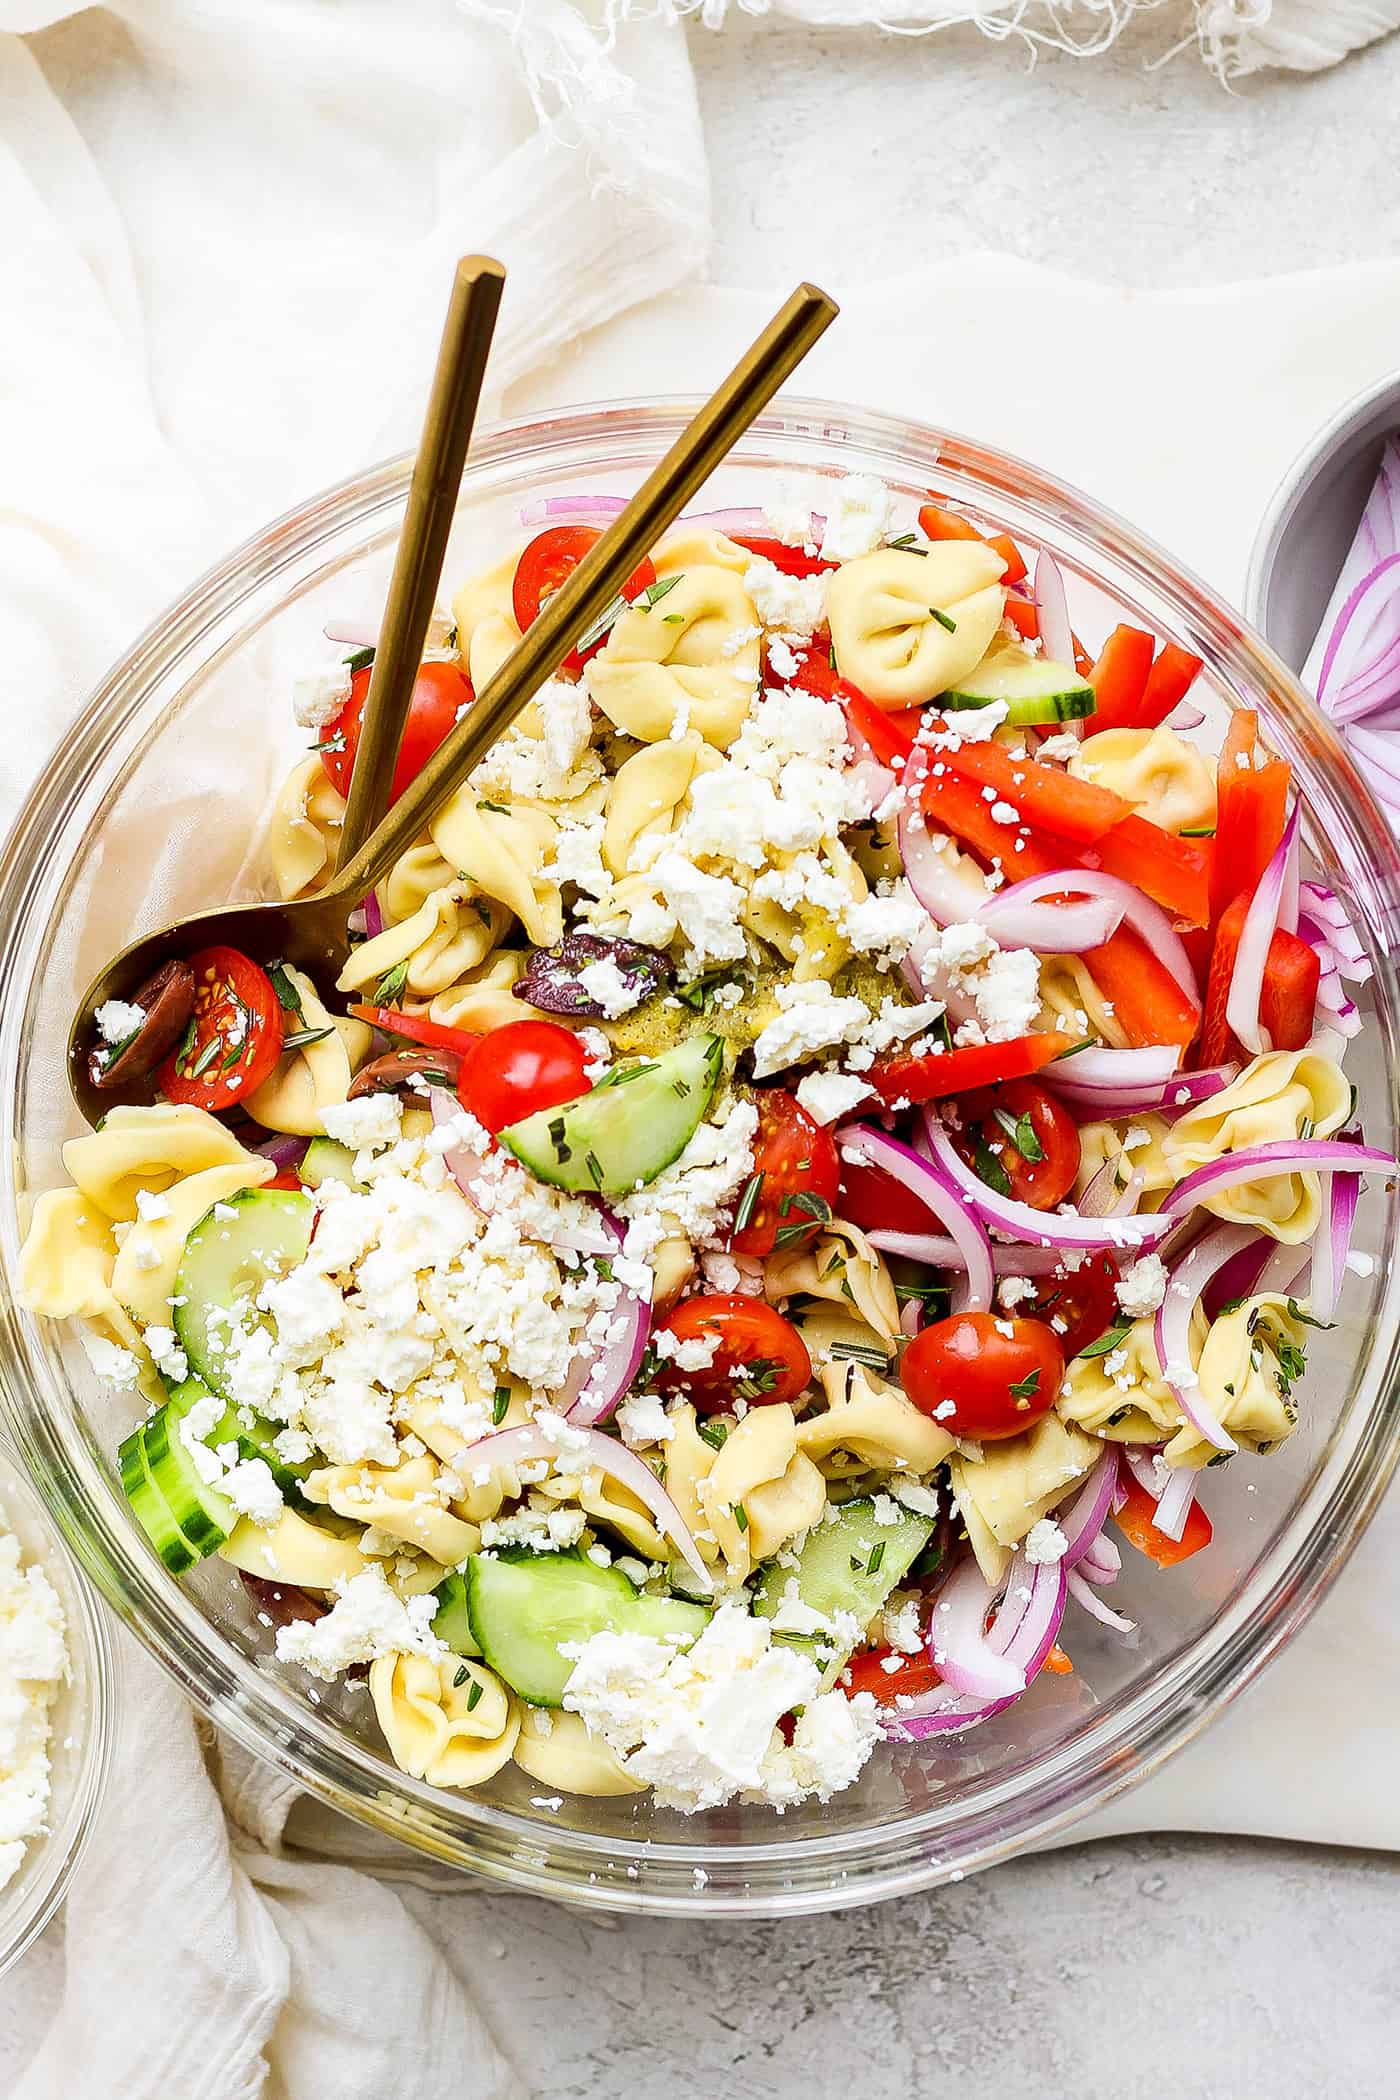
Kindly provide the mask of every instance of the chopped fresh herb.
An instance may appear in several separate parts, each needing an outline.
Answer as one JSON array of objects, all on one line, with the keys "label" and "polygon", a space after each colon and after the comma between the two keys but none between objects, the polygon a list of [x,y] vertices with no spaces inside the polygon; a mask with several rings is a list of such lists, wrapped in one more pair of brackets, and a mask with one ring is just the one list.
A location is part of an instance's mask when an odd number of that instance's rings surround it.
[{"label": "chopped fresh herb", "polygon": [[343,660],[352,676],[362,670],[371,667],[375,659],[376,652],[374,646],[366,646],[354,652]]},{"label": "chopped fresh herb", "polygon": [[644,1392],[650,1388],[657,1376],[661,1360],[653,1343],[647,1343],[632,1382],[630,1390],[634,1392]]},{"label": "chopped fresh herb", "polygon": [[696,1012],[703,1012],[709,995],[707,986],[701,980],[678,988],[676,995],[681,1002]]},{"label": "chopped fresh herb", "polygon": [[957,633],[957,622],[945,612],[935,607],[930,607],[931,616],[940,626],[950,633]]},{"label": "chopped fresh herb", "polygon": [[547,1133],[559,1161],[566,1161],[571,1155],[571,1149],[565,1140],[566,1124],[562,1115],[551,1119],[547,1126]]},{"label": "chopped fresh herb", "polygon": [[373,1003],[379,1005],[390,1005],[400,996],[406,984],[408,972],[408,962],[406,958],[383,975],[376,988]]},{"label": "chopped fresh herb", "polygon": [[890,548],[905,551],[912,551],[919,554],[926,554],[928,550],[925,546],[919,545],[916,540],[916,535],[912,532],[907,532],[889,540],[886,545]]},{"label": "chopped fresh herb", "polygon": [[604,1179],[604,1171],[594,1151],[590,1148],[585,1154],[585,1166],[588,1173],[597,1188],[601,1190]]},{"label": "chopped fresh herb", "polygon": [[1239,1310],[1246,1301],[1246,1294],[1241,1293],[1220,1306],[1216,1314],[1216,1318],[1222,1318],[1230,1315]]},{"label": "chopped fresh herb", "polygon": [[509,815],[510,812],[507,805],[483,797],[478,799],[478,808],[502,815]]},{"label": "chopped fresh herb", "polygon": [[1274,1351],[1278,1364],[1285,1398],[1293,1384],[1303,1376],[1306,1370],[1306,1353],[1302,1348],[1287,1338],[1280,1335],[1274,1339]]},{"label": "chopped fresh herb", "polygon": [[328,737],[313,744],[309,748],[313,753],[334,752],[343,752],[346,748],[346,739],[344,731],[335,731]]},{"label": "chopped fresh herb", "polygon": [[1350,1098],[1347,1119],[1348,1126],[1355,1120],[1359,1096],[1356,1084],[1352,1083],[1350,1089]]},{"label": "chopped fresh herb", "polygon": [[1094,1341],[1078,1352],[1080,1358],[1094,1358],[1108,1354],[1124,1342],[1131,1333],[1131,1324],[1120,1324],[1112,1327]]},{"label": "chopped fresh herb", "polygon": [[697,1424],[697,1432],[703,1441],[715,1450],[721,1449],[728,1437],[729,1429],[726,1421],[717,1417],[709,1417]]},{"label": "chopped fresh herb", "polygon": [[458,1688],[467,1680],[469,1673],[466,1665],[462,1664],[458,1668],[453,1679],[453,1689]]},{"label": "chopped fresh herb", "polygon": [[885,1556],[885,1542],[879,1540],[872,1550],[867,1565],[867,1572],[873,1575],[878,1572]]},{"label": "chopped fresh herb", "polygon": [[683,572],[678,572],[657,581],[646,587],[636,602],[643,609],[649,611],[682,582]]},{"label": "chopped fresh herb", "polygon": [[1301,1121],[1299,1132],[1299,1138],[1304,1141],[1311,1140],[1315,1132],[1315,1122],[1311,1116],[1304,1116]]},{"label": "chopped fresh herb", "polygon": [[673,613],[663,616],[663,622],[666,624],[684,624],[684,615]]},{"label": "chopped fresh herb", "polygon": [[267,973],[275,991],[280,1005],[287,1011],[301,1017],[302,1009],[300,996],[288,973],[285,963],[279,960],[269,964]]},{"label": "chopped fresh herb", "polygon": [[759,1357],[743,1366],[740,1374],[735,1380],[735,1391],[738,1396],[748,1400],[756,1399],[773,1390],[776,1385],[780,1366],[775,1360]]},{"label": "chopped fresh herb", "polygon": [[480,1679],[474,1679],[466,1701],[467,1711],[472,1712],[484,1694],[484,1686]]},{"label": "chopped fresh herb", "polygon": [[584,653],[603,640],[621,615],[628,610],[628,601],[619,594],[605,608],[579,638],[575,646],[578,653]]},{"label": "chopped fresh herb", "polygon": [[858,1573],[865,1572],[865,1564],[860,1556],[856,1554],[848,1555],[851,1570]]},{"label": "chopped fresh herb", "polygon": [[197,1030],[197,1021],[191,1017],[176,1053],[175,1066],[177,1072],[184,1076],[189,1055],[193,1048]]},{"label": "chopped fresh herb", "polygon": [[221,1047],[221,1039],[215,1035],[203,1048],[187,1075],[191,1079],[197,1079],[206,1071],[218,1054]]},{"label": "chopped fresh herb", "polygon": [[1319,1320],[1304,1310],[1291,1295],[1287,1300],[1287,1309],[1290,1317],[1300,1324],[1323,1331],[1329,1330],[1336,1323]]},{"label": "chopped fresh herb", "polygon": [[744,1187],[736,1210],[733,1229],[736,1234],[747,1229],[751,1222],[761,1194],[764,1176],[761,1171],[750,1176]]},{"label": "chopped fresh herb", "polygon": [[1095,1035],[1089,1035],[1081,1041],[1058,1053],[1053,1061],[1063,1061],[1097,1045],[1098,1039]]},{"label": "chopped fresh herb", "polygon": [[983,1136],[979,1133],[973,1160],[974,1169],[980,1179],[997,1193],[1008,1198],[1012,1195],[1011,1182],[1003,1166]]},{"label": "chopped fresh herb", "polygon": [[617,1087],[637,1079],[655,1070],[657,1065],[655,1060],[643,1060],[631,1065],[614,1067],[594,1086],[594,1092]]},{"label": "chopped fresh herb", "polygon": [[594,1273],[601,1279],[605,1281],[614,1281],[614,1276],[612,1258],[595,1255],[590,1257]]},{"label": "chopped fresh herb", "polygon": [[1029,1400],[1035,1397],[1040,1385],[1041,1373],[1038,1367],[1027,1374],[1026,1378],[1010,1383],[1008,1390],[1011,1396],[1018,1400]]},{"label": "chopped fresh herb", "polygon": [[877,1345],[837,1340],[830,1343],[828,1353],[833,1360],[858,1362],[870,1368],[881,1370],[887,1369],[889,1360],[887,1352]]},{"label": "chopped fresh herb", "polygon": [[305,1047],[327,1039],[335,1032],[331,1025],[320,1028],[304,1028],[283,1037],[283,1052]]},{"label": "chopped fresh herb", "polygon": [[1213,826],[1198,826],[1196,827],[1182,827],[1177,835],[1187,838],[1197,838],[1214,837],[1217,829]]},{"label": "chopped fresh herb", "polygon": [[493,1425],[499,1425],[503,1420],[509,1408],[511,1396],[509,1385],[496,1385],[494,1390],[491,1416]]},{"label": "chopped fresh herb", "polygon": [[737,1527],[741,1533],[746,1533],[748,1529],[748,1516],[743,1504],[739,1502],[733,1506],[732,1514]]},{"label": "chopped fresh herb", "polygon": [[801,1191],[784,1196],[779,1207],[779,1217],[788,1217],[793,1210],[803,1213],[802,1221],[780,1225],[776,1231],[775,1246],[780,1247],[806,1242],[817,1227],[830,1221],[833,1215],[829,1202],[813,1192]]},{"label": "chopped fresh herb", "polygon": [[895,1282],[896,1299],[902,1303],[917,1303],[922,1306],[925,1322],[946,1317],[950,1306],[951,1294],[947,1286],[934,1283],[909,1283]]},{"label": "chopped fresh herb", "polygon": [[994,1112],[996,1120],[1014,1147],[1028,1163],[1035,1164],[1044,1161],[1045,1154],[1028,1112],[1015,1119],[1007,1110],[998,1108]]}]

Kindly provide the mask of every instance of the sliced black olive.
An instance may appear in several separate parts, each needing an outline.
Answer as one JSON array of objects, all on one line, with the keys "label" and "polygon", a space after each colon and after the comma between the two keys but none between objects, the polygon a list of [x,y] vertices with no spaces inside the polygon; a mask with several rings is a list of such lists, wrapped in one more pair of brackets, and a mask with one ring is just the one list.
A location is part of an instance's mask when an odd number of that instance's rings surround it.
[{"label": "sliced black olive", "polygon": [[396,1091],[415,1076],[420,1076],[431,1085],[439,1085],[455,1091],[460,1070],[461,1059],[457,1051],[423,1047],[394,1050],[371,1060],[357,1073],[348,1091],[347,1099],[356,1099],[373,1094]]},{"label": "sliced black olive", "polygon": [[161,966],[129,1002],[143,1011],[144,1018],[133,1034],[117,1045],[97,1044],[89,1055],[89,1081],[94,1090],[117,1090],[149,1076],[179,1044],[195,1011],[196,978],[187,963],[174,959]]}]

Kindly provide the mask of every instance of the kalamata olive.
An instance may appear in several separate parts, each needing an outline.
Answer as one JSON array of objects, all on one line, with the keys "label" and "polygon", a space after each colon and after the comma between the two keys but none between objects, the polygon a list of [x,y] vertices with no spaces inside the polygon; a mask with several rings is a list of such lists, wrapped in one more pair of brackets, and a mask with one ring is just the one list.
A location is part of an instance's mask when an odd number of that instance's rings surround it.
[{"label": "kalamata olive", "polygon": [[240,1571],[244,1587],[255,1609],[278,1627],[318,1620],[325,1615],[329,1607],[302,1588],[289,1584],[277,1583]]},{"label": "kalamata olive", "polygon": [[422,1047],[400,1049],[388,1052],[367,1062],[356,1075],[348,1091],[348,1100],[383,1092],[392,1092],[404,1086],[415,1076],[420,1076],[431,1085],[443,1086],[455,1092],[462,1060],[457,1052],[442,1048]]},{"label": "kalamata olive", "polygon": [[130,1003],[144,1014],[143,1022],[126,1041],[115,1046],[99,1042],[89,1054],[89,1081],[94,1090],[115,1090],[132,1084],[150,1075],[179,1043],[194,1013],[196,990],[195,974],[184,961],[173,960],[162,965],[140,989]]},{"label": "kalamata olive", "polygon": [[644,998],[672,979],[672,966],[665,954],[634,941],[572,931],[551,949],[532,951],[525,973],[513,987],[514,995],[542,1011],[582,1017],[605,1017],[608,1008],[583,983],[579,972],[592,963],[612,961],[626,987]]}]

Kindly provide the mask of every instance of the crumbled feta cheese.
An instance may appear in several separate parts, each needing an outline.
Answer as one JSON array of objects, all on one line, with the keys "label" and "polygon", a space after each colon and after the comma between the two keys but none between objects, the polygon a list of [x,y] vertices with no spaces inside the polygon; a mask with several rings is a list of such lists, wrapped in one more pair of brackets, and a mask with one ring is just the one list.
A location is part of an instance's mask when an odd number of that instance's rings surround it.
[{"label": "crumbled feta cheese", "polygon": [[294,719],[303,728],[318,729],[326,726],[342,712],[350,696],[351,674],[347,666],[343,663],[296,678],[292,687],[292,703]]},{"label": "crumbled feta cheese", "polygon": [[626,1399],[618,1409],[615,1418],[624,1443],[631,1448],[656,1444],[670,1438],[674,1432],[674,1426],[659,1395],[652,1393],[641,1393]]},{"label": "crumbled feta cheese", "polygon": [[824,617],[825,578],[823,574],[800,578],[788,575],[764,557],[757,557],[748,564],[744,573],[744,586],[764,626],[794,640],[808,640]]},{"label": "crumbled feta cheese", "polygon": [[188,1363],[174,1330],[168,1326],[150,1325],[144,1330],[143,1339],[157,1367],[172,1384],[180,1384],[188,1375]]},{"label": "crumbled feta cheese", "polygon": [[872,475],[848,475],[833,485],[828,500],[828,508],[820,549],[821,559],[842,562],[873,552],[883,543],[893,511],[893,498],[885,484]]},{"label": "crumbled feta cheese", "polygon": [[168,1198],[165,1194],[144,1189],[138,1189],[136,1196],[136,1207],[138,1219],[143,1222],[155,1222],[171,1216],[171,1206]]},{"label": "crumbled feta cheese", "polygon": [[825,978],[778,983],[775,994],[781,1012],[761,1030],[753,1045],[754,1076],[761,1079],[833,1047],[855,1042],[870,1022],[869,1010],[861,999],[836,996]]},{"label": "crumbled feta cheese", "polygon": [[84,1333],[80,1337],[84,1351],[95,1373],[104,1380],[122,1389],[130,1390],[137,1384],[140,1373],[140,1362],[132,1351],[101,1336]]},{"label": "crumbled feta cheese", "polygon": [[652,1344],[660,1361],[673,1363],[678,1370],[692,1372],[708,1368],[713,1362],[719,1348],[719,1338],[715,1333],[681,1338],[661,1327],[653,1333]]},{"label": "crumbled feta cheese", "polygon": [[1128,1317],[1135,1320],[1156,1312],[1163,1302],[1167,1284],[1167,1272],[1161,1257],[1155,1253],[1146,1253],[1138,1258],[1121,1276],[1116,1286],[1116,1295],[1119,1306]]},{"label": "crumbled feta cheese", "polygon": [[238,1512],[260,1526],[270,1526],[276,1522],[284,1507],[284,1498],[266,1461],[256,1458],[239,1460],[220,1476],[216,1485],[231,1501]]},{"label": "crumbled feta cheese", "polygon": [[113,999],[105,1002],[97,1009],[95,1019],[98,1031],[103,1041],[109,1045],[118,1045],[133,1036],[143,1027],[147,1017],[145,1011],[140,1005]]},{"label": "crumbled feta cheese", "polygon": [[769,530],[782,544],[801,548],[808,553],[816,553],[816,544],[813,534],[814,520],[811,502],[803,498],[799,490],[783,485],[766,500],[763,507]]},{"label": "crumbled feta cheese", "polygon": [[642,979],[628,980],[612,956],[604,956],[586,964],[577,971],[578,980],[590,999],[598,1005],[607,1019],[615,1019],[638,1005],[645,994],[646,986]]},{"label": "crumbled feta cheese", "polygon": [[372,1663],[385,1653],[420,1653],[434,1658],[447,1652],[430,1628],[439,1604],[431,1592],[403,1602],[390,1587],[381,1566],[374,1562],[344,1585],[325,1617],[278,1628],[275,1651],[280,1660],[298,1664],[315,1676],[329,1682],[355,1664]]},{"label": "crumbled feta cheese", "polygon": [[323,1125],[328,1136],[355,1151],[381,1149],[395,1143],[401,1135],[402,1105],[396,1094],[386,1092],[368,1095],[341,1103],[328,1103],[322,1111]]},{"label": "crumbled feta cheese", "polygon": [[916,1593],[895,1591],[886,1603],[882,1618],[882,1631],[885,1642],[900,1655],[914,1655],[922,1652],[925,1644],[922,1626],[922,1606],[920,1597]]},{"label": "crumbled feta cheese", "polygon": [[1069,1547],[1064,1531],[1050,1518],[1045,1517],[1037,1521],[1028,1534],[1023,1548],[1027,1561],[1032,1565],[1050,1565],[1060,1562]]},{"label": "crumbled feta cheese", "polygon": [[43,1569],[36,1565],[21,1566],[20,1541],[7,1527],[4,1511],[0,1507],[0,1890],[11,1881],[21,1865],[28,1842],[46,1830],[50,1791],[51,1708],[67,1675],[64,1615],[61,1602]]},{"label": "crumbled feta cheese", "polygon": [[799,1083],[795,1092],[798,1102],[816,1122],[826,1125],[842,1120],[863,1102],[871,1098],[871,1088],[862,1080],[837,1071],[821,1071],[806,1074]]},{"label": "crumbled feta cheese", "polygon": [[998,1301],[1004,1310],[1013,1311],[1016,1306],[1037,1296],[1035,1284],[1027,1277],[1008,1276],[1001,1281],[998,1288]]}]

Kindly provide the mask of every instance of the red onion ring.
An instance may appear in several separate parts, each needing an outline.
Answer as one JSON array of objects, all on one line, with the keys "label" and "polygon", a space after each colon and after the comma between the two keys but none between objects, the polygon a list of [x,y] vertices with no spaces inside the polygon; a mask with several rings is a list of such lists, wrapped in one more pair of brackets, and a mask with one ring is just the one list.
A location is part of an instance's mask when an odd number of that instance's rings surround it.
[{"label": "red onion ring", "polygon": [[[619,1283],[620,1298],[609,1319],[608,1330],[601,1343],[580,1349],[556,1404],[572,1424],[590,1428],[609,1418],[632,1384],[642,1360],[650,1327],[650,1300]],[[619,1251],[623,1243],[623,1231],[609,1214],[601,1210],[598,1217]]]},{"label": "red onion ring", "polygon": [[1289,863],[1298,839],[1299,810],[1296,803],[1281,839],[1257,885],[1242,927],[1227,998],[1226,1019],[1237,1039],[1253,1054],[1262,1054],[1273,1046],[1259,1014],[1269,949],[1283,912]]},{"label": "red onion ring", "polygon": [[1091,1587],[1081,1571],[1075,1569],[1067,1571],[1066,1582],[1068,1596],[1097,1621],[1120,1633],[1127,1634],[1136,1630],[1136,1623],[1106,1606]]},{"label": "red onion ring", "polygon": [[984,1702],[1015,1697],[1026,1689],[1026,1674],[988,1644],[984,1631],[988,1612],[996,1600],[997,1591],[985,1580],[975,1560],[968,1557],[939,1590],[930,1618],[929,1655],[947,1686],[960,1697]]},{"label": "red onion ring", "polygon": [[1166,1536],[1176,1541],[1180,1540],[1194,1502],[1199,1469],[1186,1467],[1169,1469],[1169,1476],[1164,1485],[1159,1483],[1154,1461],[1159,1454],[1155,1447],[1125,1446],[1123,1456],[1124,1462],[1140,1488],[1154,1502],[1153,1524]]},{"label": "red onion ring", "polygon": [[1318,1319],[1328,1322],[1333,1318],[1345,1273],[1360,1192],[1360,1176],[1339,1174],[1333,1175],[1326,1221],[1314,1242],[1311,1254],[1311,1314]]},{"label": "red onion ring", "polygon": [[375,891],[367,892],[362,907],[367,938],[375,938],[384,931],[382,912]]},{"label": "red onion ring", "polygon": [[[986,1638],[986,1645],[1021,1671],[1027,1685],[1034,1681],[1056,1640],[1063,1617],[1067,1592],[1067,1578],[1061,1563],[1031,1565],[1019,1552],[1010,1567],[1001,1605]],[[1018,1693],[984,1703],[968,1699],[945,1687],[911,1700],[884,1721],[884,1734],[891,1740],[920,1740],[934,1734],[963,1732],[984,1722],[1012,1705]]]},{"label": "red onion ring", "polygon": [[1204,1197],[1218,1187],[1243,1186],[1284,1173],[1309,1171],[1318,1173],[1359,1172],[1371,1167],[1396,1172],[1400,1165],[1391,1155],[1368,1146],[1330,1140],[1278,1140],[1227,1155],[1200,1168],[1178,1183],[1163,1205],[1158,1219],[1175,1219],[1194,1208]]},{"label": "red onion ring", "polygon": [[960,1195],[983,1224],[1042,1246],[1090,1250],[1156,1247],[1171,1231],[1173,1220],[1160,1214],[1126,1218],[1087,1219],[1076,1212],[1043,1212],[992,1191],[961,1159],[939,1117],[927,1108],[922,1117],[933,1161],[956,1195]]},{"label": "red onion ring", "polygon": [[272,1162],[279,1171],[298,1166],[306,1153],[310,1140],[305,1137],[277,1135],[251,1148],[259,1156]]},{"label": "red onion ring", "polygon": [[[959,1268],[965,1259],[959,1243],[949,1236],[913,1234],[878,1228],[866,1234],[872,1245],[881,1251],[905,1257],[935,1268]],[[1023,1243],[990,1242],[993,1271],[998,1276],[1031,1276],[1052,1274],[1064,1264],[1061,1250]]]},{"label": "red onion ring", "polygon": [[1232,1455],[1239,1448],[1204,1401],[1197,1397],[1198,1388],[1190,1377],[1183,1385],[1173,1375],[1174,1369],[1189,1370],[1189,1330],[1192,1313],[1209,1279],[1257,1236],[1253,1227],[1227,1224],[1205,1234],[1170,1273],[1165,1295],[1154,1319],[1154,1343],[1164,1381],[1184,1415],[1200,1435],[1216,1449]]},{"label": "red onion ring", "polygon": [[1038,631],[1045,659],[1073,667],[1075,659],[1074,642],[1063,576],[1058,564],[1048,552],[1042,551],[1037,559],[1034,575],[1033,599],[1038,613]]},{"label": "red onion ring", "polygon": [[1326,935],[1340,973],[1359,982],[1368,980],[1372,974],[1371,962],[1345,907],[1333,890],[1312,880],[1300,882],[1300,911],[1307,914]]},{"label": "red onion ring", "polygon": [[[1125,893],[1140,897],[1126,882],[1094,872],[1068,870],[1029,877],[982,899],[974,918],[1004,946],[1029,947],[1043,954],[1081,954],[1108,941],[1127,915],[1126,900],[1111,898],[1103,885],[1114,884]],[[1056,895],[1074,900],[1047,905],[1044,898]],[[1160,914],[1169,936],[1177,941],[1164,912]],[[1194,975],[1190,988],[1195,997]]]},{"label": "red onion ring", "polygon": [[935,848],[917,792],[928,772],[928,754],[918,746],[905,765],[902,800],[897,820],[897,842],[906,877],[918,901],[939,926],[972,922],[989,898],[982,875],[949,865]]},{"label": "red onion ring", "polygon": [[1066,1541],[1066,1550],[1062,1558],[1066,1574],[1076,1568],[1096,1542],[1111,1511],[1118,1478],[1119,1460],[1116,1448],[1109,1444],[1067,1512],[1058,1520]]},{"label": "red onion ring", "polygon": [[953,1296],[953,1310],[960,1312],[990,1310],[994,1289],[993,1255],[988,1236],[978,1218],[928,1163],[907,1146],[871,1125],[846,1125],[836,1134],[839,1156],[887,1174],[933,1213],[947,1228],[957,1258],[946,1266],[960,1267],[964,1275]]}]

